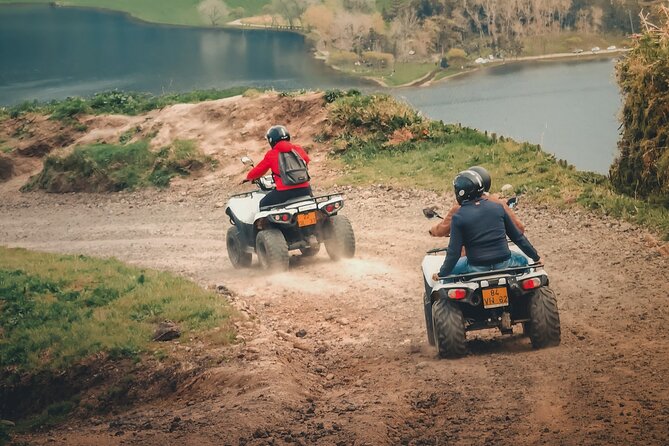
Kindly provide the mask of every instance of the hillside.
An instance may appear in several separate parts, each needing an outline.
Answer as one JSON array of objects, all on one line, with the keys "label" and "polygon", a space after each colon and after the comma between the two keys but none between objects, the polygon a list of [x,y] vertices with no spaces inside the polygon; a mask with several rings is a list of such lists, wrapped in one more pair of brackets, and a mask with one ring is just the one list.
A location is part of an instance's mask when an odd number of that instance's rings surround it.
[{"label": "hillside", "polygon": [[[123,381],[132,400],[102,412],[91,398],[74,409],[65,423],[50,430],[20,433],[17,440],[35,444],[105,445],[336,444],[604,444],[667,444],[669,392],[656,384],[669,378],[666,291],[667,243],[645,228],[581,208],[571,175],[583,178],[587,188],[597,179],[569,168],[531,147],[456,128],[439,137],[439,126],[405,117],[403,130],[387,131],[383,154],[365,153],[365,128],[344,140],[335,137],[352,129],[337,127],[332,105],[326,107],[322,92],[291,96],[269,93],[258,98],[240,97],[166,107],[140,116],[102,115],[77,117],[85,130],[29,114],[31,136],[15,137],[16,120],[2,121],[2,136],[15,149],[5,155],[16,167],[11,178],[0,184],[0,244],[44,251],[114,257],[132,264],[175,272],[208,287],[224,286],[232,294],[226,298],[242,313],[236,345],[214,349],[200,341],[177,356],[190,375],[173,381],[173,390],[156,398],[144,388],[154,377],[149,373]],[[428,204],[444,209],[451,203],[449,170],[493,153],[497,164],[482,158],[494,173],[493,187],[498,191],[507,180],[525,192],[517,212],[546,264],[561,312],[563,340],[558,348],[534,351],[518,329],[509,337],[481,330],[468,336],[468,356],[454,361],[439,360],[425,337],[419,264],[426,250],[446,243],[426,235],[430,224],[419,211]],[[266,146],[263,136],[268,125],[282,121],[293,130],[294,140],[308,148],[313,159],[312,180],[318,191],[341,190],[347,198],[343,212],[352,220],[358,244],[356,258],[333,264],[324,252],[312,258],[291,257],[291,272],[269,276],[256,266],[243,273],[232,268],[226,257],[224,204],[229,194],[249,188],[237,184],[245,171],[238,158],[246,154],[258,160]],[[153,188],[102,194],[53,194],[17,191],[41,166],[41,155],[69,153],[75,144],[116,143],[132,129],[130,142],[147,137],[155,150],[177,139],[192,141],[219,164],[192,177],[175,178],[168,189]],[[381,184],[365,172],[392,156],[410,156],[413,152],[443,157],[430,161],[442,171],[423,171],[423,177],[434,177],[430,187],[409,186],[415,180],[407,170]],[[358,98],[350,97],[335,105],[344,117],[355,122]],[[560,175],[562,189],[536,191],[552,174]],[[388,113],[404,109],[380,102]],[[563,195],[562,201],[549,201],[550,195]],[[523,188],[524,177],[535,178]]]}]

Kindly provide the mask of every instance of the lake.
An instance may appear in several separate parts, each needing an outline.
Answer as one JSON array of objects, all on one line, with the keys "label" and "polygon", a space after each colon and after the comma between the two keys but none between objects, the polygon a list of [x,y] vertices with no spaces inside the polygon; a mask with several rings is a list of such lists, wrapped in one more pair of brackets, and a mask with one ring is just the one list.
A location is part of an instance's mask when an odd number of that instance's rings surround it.
[{"label": "lake", "polygon": [[[302,36],[292,33],[257,30],[232,30],[200,29],[147,24],[132,20],[123,14],[84,9],[51,7],[43,5],[6,5],[0,7],[0,106],[35,99],[42,101],[76,95],[83,96],[110,89],[159,93],[245,85],[283,89],[359,88],[366,90],[379,90],[364,81],[339,74],[311,56],[311,49]],[[465,125],[535,143],[582,169],[606,173],[615,154],[618,134],[616,115],[620,107],[620,97],[613,78],[613,60],[605,59],[585,62],[552,62],[513,64],[483,70],[423,88],[399,89],[390,92],[406,100],[431,118]]]},{"label": "lake", "polygon": [[606,173],[617,151],[618,127],[617,113],[621,108],[621,98],[614,77],[614,60],[607,58],[586,61],[519,63],[488,68],[425,88],[401,90],[398,94],[429,117],[447,122],[458,122],[464,125],[511,137],[517,140],[533,142],[582,169]]}]

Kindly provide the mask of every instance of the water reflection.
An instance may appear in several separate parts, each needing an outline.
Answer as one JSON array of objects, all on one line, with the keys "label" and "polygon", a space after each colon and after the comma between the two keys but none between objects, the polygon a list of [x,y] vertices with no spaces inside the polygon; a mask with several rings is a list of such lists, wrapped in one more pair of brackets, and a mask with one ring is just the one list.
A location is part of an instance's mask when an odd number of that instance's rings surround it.
[{"label": "water reflection", "polygon": [[[207,30],[142,24],[127,19],[124,15],[90,10],[50,7],[42,5],[5,5],[0,8],[0,83],[0,104],[12,104],[23,100],[60,98],[70,95],[88,95],[99,91],[100,87],[152,92],[179,91],[207,88],[225,88],[238,85],[271,86],[282,89],[348,87],[365,85],[362,81],[342,76],[310,57],[303,36],[291,33],[279,33],[260,30]],[[48,89],[34,83],[50,79]]]}]

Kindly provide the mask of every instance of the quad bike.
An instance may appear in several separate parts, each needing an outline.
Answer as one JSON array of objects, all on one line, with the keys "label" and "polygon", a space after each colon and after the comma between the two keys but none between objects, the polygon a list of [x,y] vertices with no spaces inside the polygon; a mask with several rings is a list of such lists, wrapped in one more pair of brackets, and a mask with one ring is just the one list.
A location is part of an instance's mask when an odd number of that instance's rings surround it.
[{"label": "quad bike", "polygon": [[[225,211],[232,225],[227,231],[226,244],[229,259],[235,268],[249,267],[252,262],[252,253],[256,253],[262,268],[274,271],[287,271],[289,264],[289,251],[299,250],[303,256],[315,256],[323,243],[331,259],[352,258],[355,252],[355,239],[352,226],[346,216],[339,214],[344,204],[343,196],[337,194],[299,197],[285,202],[260,208],[258,203],[267,193],[275,188],[273,177],[268,175],[253,181],[260,189],[230,196]],[[254,165],[248,157],[243,157],[242,162],[247,165]]]},{"label": "quad bike", "polygon": [[[555,293],[549,288],[549,277],[540,263],[491,271],[439,277],[438,281],[433,280],[432,275],[438,272],[444,261],[445,248],[428,250],[421,264],[425,283],[424,308],[428,342],[437,346],[440,357],[451,358],[463,356],[466,352],[466,332],[489,328],[499,328],[502,334],[511,334],[513,324],[522,324],[524,334],[528,336],[534,349],[559,345],[561,338],[559,315]],[[437,216],[433,208],[427,208],[422,211],[428,219]],[[510,242],[509,248],[520,253],[522,251]]]}]

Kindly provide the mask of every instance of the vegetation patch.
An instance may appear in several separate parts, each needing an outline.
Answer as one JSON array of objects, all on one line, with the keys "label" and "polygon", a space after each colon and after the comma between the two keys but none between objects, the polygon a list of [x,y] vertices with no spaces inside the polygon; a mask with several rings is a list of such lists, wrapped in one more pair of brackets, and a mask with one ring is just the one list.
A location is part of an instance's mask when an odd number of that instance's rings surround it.
[{"label": "vegetation patch", "polygon": [[344,152],[350,149],[367,145],[382,148],[392,147],[398,142],[415,141],[425,137],[429,132],[429,123],[419,114],[407,104],[399,101],[388,95],[383,94],[367,95],[361,95],[356,90],[339,94],[334,91],[326,92],[325,99],[330,102],[328,106],[329,129],[319,138],[323,141],[330,140],[335,152]]},{"label": "vegetation patch", "polygon": [[[125,369],[123,365],[155,360],[154,355],[143,355],[154,350],[152,336],[159,323],[167,319],[177,323],[186,341],[195,336],[210,343],[222,345],[234,340],[234,329],[231,322],[232,310],[225,300],[189,281],[171,274],[128,266],[114,259],[97,259],[76,255],[57,255],[0,247],[0,413],[14,421],[30,413],[38,414],[17,424],[17,429],[30,429],[57,424],[80,403],[76,394],[89,386],[100,384],[100,370]],[[116,366],[110,368],[102,365],[113,360]],[[161,350],[163,359],[170,353]],[[6,433],[10,425],[1,425]]]},{"label": "vegetation patch", "polygon": [[619,144],[619,153],[610,170],[611,179],[617,190],[634,197],[647,197],[669,208],[669,113],[669,83],[667,77],[669,70],[669,8],[663,7],[663,22],[658,26],[645,22],[645,32],[636,39],[632,48],[617,66],[618,79],[623,96],[622,125],[622,132]]},{"label": "vegetation patch", "polygon": [[405,105],[391,98],[374,96],[335,97],[330,107],[329,118],[333,128],[342,130],[322,135],[323,140],[333,145],[331,153],[344,165],[344,181],[355,184],[381,183],[451,192],[451,181],[457,173],[473,165],[481,165],[490,171],[493,179],[492,192],[499,192],[504,184],[512,184],[512,193],[529,195],[537,202],[564,207],[579,206],[649,227],[659,232],[665,239],[669,239],[669,209],[649,201],[627,197],[615,192],[607,176],[577,170],[566,162],[546,153],[537,145],[517,142],[460,126],[425,120]]},{"label": "vegetation patch", "polygon": [[179,103],[194,103],[225,98],[240,95],[247,91],[249,87],[236,87],[222,90],[213,89],[209,90],[199,90],[183,93],[173,93],[156,96],[147,93],[125,92],[114,90],[98,93],[88,98],[69,97],[63,100],[57,100],[41,103],[37,101],[25,101],[12,107],[0,107],[0,119],[17,118],[28,113],[38,113],[50,115],[52,119],[70,121],[83,114],[114,114],[135,115]]},{"label": "vegetation patch", "polygon": [[192,141],[177,141],[170,146],[154,151],[150,150],[147,141],[140,141],[126,145],[100,144],[76,147],[71,153],[63,156],[52,155],[45,158],[43,170],[29,180],[22,190],[26,191],[40,189],[55,193],[78,192],[105,192],[139,188],[148,186],[167,187],[174,176],[186,176],[207,166],[213,166],[214,160],[202,154]]}]

